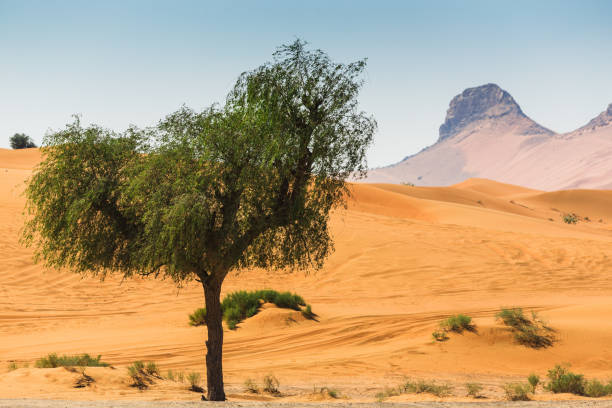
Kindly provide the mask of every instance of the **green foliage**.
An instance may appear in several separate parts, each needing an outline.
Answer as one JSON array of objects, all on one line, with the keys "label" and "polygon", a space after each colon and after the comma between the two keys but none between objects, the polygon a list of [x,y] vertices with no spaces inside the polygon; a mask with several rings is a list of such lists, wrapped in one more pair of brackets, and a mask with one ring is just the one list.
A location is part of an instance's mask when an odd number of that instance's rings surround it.
[{"label": "green foliage", "polygon": [[176,377],[178,382],[185,382],[185,374],[182,372],[178,372]]},{"label": "green foliage", "polygon": [[203,392],[203,388],[200,386],[201,380],[201,374],[198,372],[191,372],[187,374],[187,380],[190,385],[190,390],[194,392]]},{"label": "green foliage", "polygon": [[322,387],[317,390],[315,387],[315,393],[319,393],[320,394],[325,395],[333,399],[337,399],[340,398],[339,392],[335,389],[327,387]]},{"label": "green foliage", "polygon": [[607,383],[609,384],[604,384],[598,380],[594,379],[585,381],[584,391],[584,395],[588,397],[596,398],[605,396],[612,395],[612,382]]},{"label": "green foliage", "polygon": [[525,316],[521,308],[510,308],[508,309],[502,309],[496,316],[497,319],[502,321],[505,325],[510,327],[514,335],[515,340],[520,344],[533,348],[544,348],[552,346],[555,340],[554,330],[541,320],[535,312],[532,312],[531,318]]},{"label": "green foliage", "polygon": [[189,315],[189,325],[194,326],[198,326],[205,325],[206,323],[206,308],[197,308],[193,313]]},{"label": "green foliage", "polygon": [[17,149],[32,148],[37,147],[33,141],[30,137],[22,133],[16,133],[9,139],[11,148],[13,149]]},{"label": "green foliage", "polygon": [[167,379],[171,381],[176,381],[176,377],[174,372],[170,369],[167,371],[166,378]]},{"label": "green foliage", "polygon": [[535,393],[537,387],[540,382],[540,377],[537,375],[532,373],[527,377],[528,382],[532,388],[532,393]]},{"label": "green foliage", "polygon": [[59,356],[55,353],[52,353],[35,361],[35,367],[40,368],[70,367],[75,366],[88,367],[86,366],[95,367],[107,367],[110,365],[101,361],[101,356],[99,355],[94,358],[87,354],[75,355],[65,355]]},{"label": "green foliage", "polygon": [[573,213],[568,213],[570,214],[565,214],[563,217],[563,221],[568,224],[576,224],[578,221],[578,217],[577,215]]},{"label": "green foliage", "polygon": [[148,362],[145,367],[144,370],[145,371],[147,375],[153,376],[160,377],[160,372],[158,366],[153,362]]},{"label": "green foliage", "polygon": [[566,367],[557,364],[553,369],[549,370],[547,375],[549,379],[549,382],[545,388],[554,393],[570,393],[578,395],[585,395],[585,380],[583,375],[570,372]]},{"label": "green foliage", "polygon": [[450,331],[458,333],[462,333],[464,331],[475,331],[475,326],[472,322],[472,318],[468,316],[461,314],[451,316],[440,323],[440,327],[445,331]]},{"label": "green foliage", "polygon": [[530,399],[531,385],[526,383],[510,383],[505,385],[504,384],[504,389],[507,400],[512,401],[529,401]]},{"label": "green foliage", "polygon": [[475,398],[482,398],[482,394],[481,393],[483,389],[482,385],[478,383],[466,383],[467,396]]},{"label": "green foliage", "polygon": [[442,342],[448,340],[449,338],[446,332],[442,330],[437,330],[432,333],[432,337],[433,337],[435,341]]},{"label": "green foliage", "polygon": [[[223,319],[227,322],[228,326],[232,330],[236,328],[238,323],[249,317],[253,316],[259,312],[262,302],[275,304],[277,307],[295,310],[301,310],[301,306],[306,306],[306,310],[309,315],[314,315],[309,305],[306,305],[302,297],[298,295],[287,292],[279,292],[272,290],[257,290],[255,291],[238,291],[230,293],[225,297],[221,304]],[[194,326],[205,325],[206,308],[199,308],[194,313],[189,316],[190,325]]]},{"label": "green foliage", "polygon": [[148,386],[151,381],[145,370],[145,364],[141,361],[135,361],[133,364],[127,367],[128,375],[132,381],[131,386],[142,390],[148,388]]},{"label": "green foliage", "polygon": [[7,367],[8,371],[13,371],[18,369],[17,363],[15,362],[10,362]]},{"label": "green foliage", "polygon": [[278,395],[280,394],[279,387],[280,384],[278,379],[273,375],[269,374],[270,375],[266,375],[263,379],[263,391],[274,395]]},{"label": "green foliage", "polygon": [[431,381],[420,380],[416,381],[407,380],[400,388],[401,392],[406,393],[428,393],[434,395],[438,397],[445,397],[451,395],[452,391],[452,386],[445,384],[436,384],[435,382]]},{"label": "green foliage", "polygon": [[244,385],[245,391],[256,394],[259,393],[259,389],[256,383],[251,378],[247,378],[244,383]]},{"label": "green foliage", "polygon": [[[333,250],[328,223],[331,211],[345,204],[350,193],[346,180],[352,176],[361,177],[367,169],[365,155],[377,126],[373,118],[359,110],[358,97],[366,64],[365,60],[344,64],[333,62],[322,50],[309,50],[302,40],[278,48],[273,61],[241,75],[223,103],[197,112],[184,107],[169,115],[155,127],[144,130],[130,128],[120,133],[94,126],[82,127],[78,117],[63,130],[47,134],[44,141],[44,158],[26,187],[27,219],[22,238],[25,245],[35,247],[36,259],[44,259],[45,265],[103,277],[118,270],[125,277],[137,275],[168,277],[179,283],[197,278],[204,286],[208,304],[218,305],[221,284],[230,271],[254,267],[273,269],[319,269]],[[208,324],[211,361],[221,361],[220,317],[215,313]],[[221,364],[208,368],[216,371],[208,391],[213,399],[223,399]],[[248,309],[230,312],[235,317],[254,312]]]},{"label": "green foliage", "polygon": [[311,319],[309,320],[315,319],[316,315],[312,310],[311,305],[306,305],[306,306],[301,312],[303,316],[307,319]]}]

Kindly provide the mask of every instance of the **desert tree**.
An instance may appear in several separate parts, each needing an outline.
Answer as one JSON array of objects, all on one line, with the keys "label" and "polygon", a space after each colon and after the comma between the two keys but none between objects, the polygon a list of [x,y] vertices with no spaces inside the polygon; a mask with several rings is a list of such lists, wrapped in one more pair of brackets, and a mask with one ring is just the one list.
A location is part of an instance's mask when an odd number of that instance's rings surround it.
[{"label": "desert tree", "polygon": [[32,148],[37,147],[33,141],[28,135],[21,133],[15,133],[9,140],[12,149],[17,149]]},{"label": "desert tree", "polygon": [[26,191],[28,218],[23,237],[25,243],[36,247],[36,256],[51,267],[66,267],[78,272],[102,276],[116,271],[126,277],[137,275],[168,277],[179,283],[194,279],[202,285],[205,299],[207,332],[206,349],[207,396],[209,400],[225,400],[222,367],[223,330],[220,297],[222,284],[229,272],[246,268],[291,269],[319,269],[333,249],[328,223],[331,210],[344,204],[349,193],[346,181],[351,175],[362,175],[366,169],[365,153],[376,129],[376,120],[359,110],[357,97],[363,83],[361,76],[366,65],[365,60],[344,64],[333,62],[322,50],[308,50],[303,40],[278,48],[272,61],[241,75],[223,104],[197,112],[184,107],[166,117],[154,128],[142,130],[131,128],[120,134],[95,126],[83,128],[77,118],[63,130],[48,134],[45,139],[44,159],[30,181]]}]

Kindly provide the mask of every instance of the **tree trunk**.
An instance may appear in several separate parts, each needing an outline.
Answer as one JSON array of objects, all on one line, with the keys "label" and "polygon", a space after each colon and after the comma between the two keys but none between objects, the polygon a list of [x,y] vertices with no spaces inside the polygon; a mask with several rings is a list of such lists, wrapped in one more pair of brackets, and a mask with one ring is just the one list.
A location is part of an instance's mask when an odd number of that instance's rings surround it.
[{"label": "tree trunk", "polygon": [[206,343],[207,352],[206,357],[207,391],[207,399],[210,401],[226,401],[224,389],[222,365],[223,332],[222,319],[222,313],[220,299],[221,283],[213,282],[203,282],[206,307],[206,321],[208,336]]}]

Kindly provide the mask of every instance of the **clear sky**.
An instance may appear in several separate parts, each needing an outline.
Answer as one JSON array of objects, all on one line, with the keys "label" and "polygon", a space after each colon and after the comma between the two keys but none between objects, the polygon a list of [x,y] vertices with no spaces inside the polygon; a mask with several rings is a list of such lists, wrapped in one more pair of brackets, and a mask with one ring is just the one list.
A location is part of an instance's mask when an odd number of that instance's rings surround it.
[{"label": "clear sky", "polygon": [[370,167],[390,164],[435,142],[450,99],[465,88],[493,81],[512,94],[528,116],[557,132],[568,132],[582,125],[612,104],[612,1],[492,1],[368,1],[348,0],[210,1],[58,1],[0,0],[0,147],[8,147],[8,137],[17,132],[27,132],[38,144],[47,130],[62,128],[75,112],[82,115],[82,120],[122,131],[130,124],[148,127],[183,104],[199,109],[222,100],[238,75],[270,59],[275,47],[299,37],[328,52],[332,58],[343,62],[368,57],[367,83],[360,97],[363,109],[374,114],[380,127],[368,156]]}]

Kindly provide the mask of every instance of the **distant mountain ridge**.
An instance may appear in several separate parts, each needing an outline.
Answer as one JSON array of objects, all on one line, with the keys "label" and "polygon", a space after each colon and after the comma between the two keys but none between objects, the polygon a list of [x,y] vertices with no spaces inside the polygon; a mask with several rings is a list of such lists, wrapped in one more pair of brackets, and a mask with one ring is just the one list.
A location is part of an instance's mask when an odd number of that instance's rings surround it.
[{"label": "distant mountain ridge", "polygon": [[365,182],[409,183],[428,186],[441,186],[454,184],[472,177],[480,177],[542,190],[550,190],[576,188],[612,189],[612,104],[603,112],[579,129],[565,134],[558,134],[540,125],[525,114],[511,95],[496,84],[487,84],[465,90],[451,100],[444,123],[440,127],[438,141],[433,145],[390,166],[370,170]]}]

